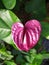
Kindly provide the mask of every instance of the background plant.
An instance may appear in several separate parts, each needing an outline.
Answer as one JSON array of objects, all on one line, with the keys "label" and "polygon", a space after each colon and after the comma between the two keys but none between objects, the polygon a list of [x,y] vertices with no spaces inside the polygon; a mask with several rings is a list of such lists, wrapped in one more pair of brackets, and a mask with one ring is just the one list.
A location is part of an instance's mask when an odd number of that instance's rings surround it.
[{"label": "background plant", "polygon": [[[46,1],[44,0],[36,0],[38,1],[34,0],[26,0],[28,1],[24,0],[7,0],[9,1],[5,0],[0,0],[0,64],[3,65],[14,65],[18,64],[23,65],[40,65],[43,59],[48,59],[49,57],[49,53],[46,52],[49,52],[49,48],[48,50],[49,45],[48,44],[45,40],[48,39],[49,39],[49,25],[47,21],[48,19],[49,21],[49,17],[47,15],[46,5]],[[39,20],[42,26],[42,30],[40,39],[37,45],[27,53],[21,52],[18,50],[14,44],[13,40],[11,38],[11,27],[13,23],[20,21],[22,21],[22,22],[24,25],[26,21],[31,19],[35,19]],[[49,40],[46,40],[48,41],[49,41]],[[25,2],[27,3],[24,3]]]}]

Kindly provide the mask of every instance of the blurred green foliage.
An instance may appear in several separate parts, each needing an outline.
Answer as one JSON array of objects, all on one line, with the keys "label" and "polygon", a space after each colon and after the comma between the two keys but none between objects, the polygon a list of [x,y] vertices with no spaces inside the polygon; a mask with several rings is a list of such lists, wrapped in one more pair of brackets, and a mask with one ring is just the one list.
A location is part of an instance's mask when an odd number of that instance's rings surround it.
[{"label": "blurred green foliage", "polygon": [[7,9],[13,9],[14,8],[16,4],[16,0],[2,0],[2,1],[4,5]]},{"label": "blurred green foliage", "polygon": [[27,13],[31,13],[32,17],[32,18],[40,20],[43,20],[46,16],[46,4],[45,6],[46,2],[45,0],[36,0],[38,1],[34,0],[30,0],[30,1],[26,3],[25,8],[25,9]]},{"label": "blurred green foliage", "polygon": [[[0,0],[0,65],[14,65],[18,64],[23,65],[40,65],[43,59],[45,59],[49,58],[49,53],[48,53],[44,50],[42,50],[42,52],[37,53],[37,51],[41,50],[39,49],[42,45],[41,44],[43,40],[43,36],[44,37],[48,39],[49,39],[49,24],[48,23],[43,21],[47,16],[46,15],[46,5],[45,0],[36,0],[38,1],[34,0],[26,0],[28,1],[22,0]],[[30,18],[35,19],[41,20],[40,21],[42,28],[42,30],[40,39],[38,43],[34,48],[35,49],[32,49],[28,52],[27,53],[25,52],[19,51],[15,45],[14,44],[14,43],[12,39],[11,32],[11,28],[12,24],[16,22],[21,21],[21,19],[23,18],[19,17],[21,18],[20,20],[17,16],[19,15],[21,10],[23,13],[23,11],[29,15],[31,15]],[[15,13],[18,12],[17,14],[19,14],[17,15],[13,13]]]}]

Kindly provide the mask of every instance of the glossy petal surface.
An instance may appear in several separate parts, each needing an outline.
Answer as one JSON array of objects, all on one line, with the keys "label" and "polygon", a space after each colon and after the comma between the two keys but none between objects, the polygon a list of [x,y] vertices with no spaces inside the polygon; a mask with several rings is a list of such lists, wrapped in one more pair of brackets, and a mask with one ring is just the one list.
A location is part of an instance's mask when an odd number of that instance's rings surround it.
[{"label": "glossy petal surface", "polygon": [[20,50],[28,52],[26,51],[28,51],[36,45],[39,39],[41,31],[41,26],[39,22],[40,21],[34,20],[29,20],[31,21],[27,21],[27,23],[23,26],[24,25],[20,22],[16,22],[16,23],[12,25],[12,36],[14,41],[16,45],[19,49]]}]

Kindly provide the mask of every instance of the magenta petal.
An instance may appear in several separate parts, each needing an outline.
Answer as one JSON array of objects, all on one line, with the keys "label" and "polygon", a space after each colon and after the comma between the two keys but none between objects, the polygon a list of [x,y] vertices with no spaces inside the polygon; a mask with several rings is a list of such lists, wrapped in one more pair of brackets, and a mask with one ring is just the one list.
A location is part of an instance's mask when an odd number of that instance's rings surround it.
[{"label": "magenta petal", "polygon": [[28,51],[36,45],[39,39],[41,31],[41,26],[39,22],[40,21],[34,20],[29,20],[31,21],[27,21],[27,22],[24,27],[23,24],[19,22],[16,23],[12,25],[12,36],[15,43],[19,50],[26,51]]}]

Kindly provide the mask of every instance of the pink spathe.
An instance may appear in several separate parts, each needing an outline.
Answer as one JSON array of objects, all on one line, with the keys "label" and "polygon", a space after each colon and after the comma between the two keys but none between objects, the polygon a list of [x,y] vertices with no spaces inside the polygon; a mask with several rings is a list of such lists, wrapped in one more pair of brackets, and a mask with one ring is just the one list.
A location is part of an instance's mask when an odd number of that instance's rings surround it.
[{"label": "pink spathe", "polygon": [[41,26],[38,20],[31,20],[27,21],[27,22],[24,26],[21,22],[17,22],[12,25],[12,36],[15,43],[19,50],[26,51],[27,52],[28,51],[36,45],[39,39],[41,31]]}]

